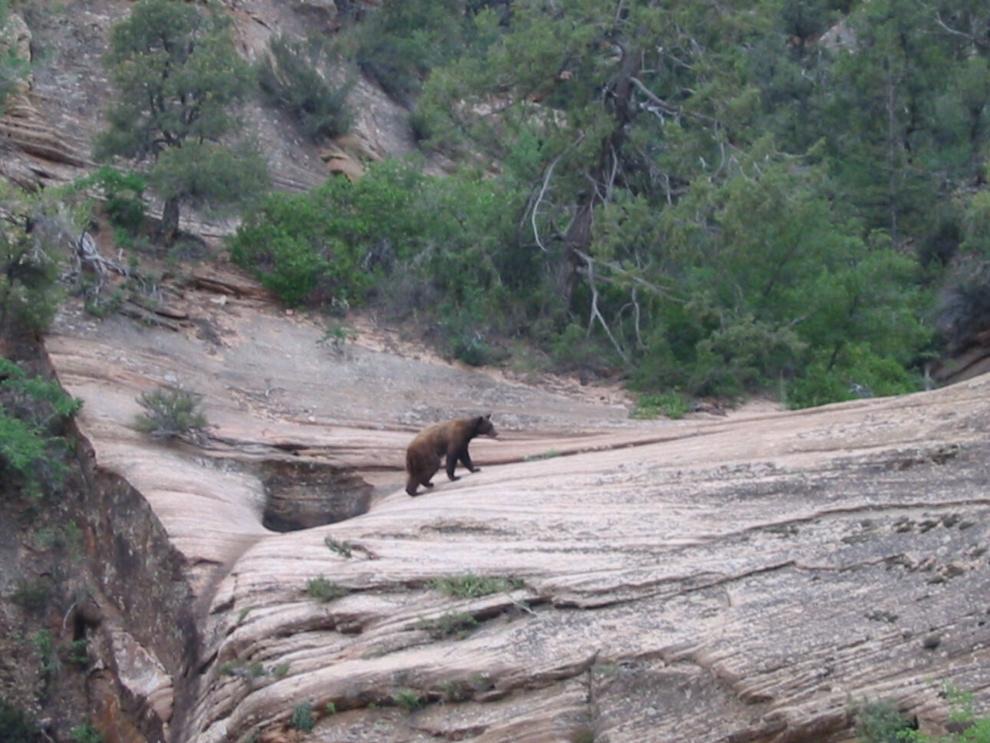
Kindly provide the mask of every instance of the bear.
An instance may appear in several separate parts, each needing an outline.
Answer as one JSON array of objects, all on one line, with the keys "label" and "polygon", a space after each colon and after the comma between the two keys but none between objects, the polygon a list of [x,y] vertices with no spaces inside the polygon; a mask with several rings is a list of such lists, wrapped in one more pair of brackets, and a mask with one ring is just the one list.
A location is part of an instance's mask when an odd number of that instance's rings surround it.
[{"label": "bear", "polygon": [[406,470],[408,474],[406,492],[411,496],[417,496],[417,487],[421,484],[427,488],[433,488],[433,483],[429,482],[440,467],[441,457],[446,455],[446,470],[448,478],[452,481],[459,479],[454,473],[458,460],[471,472],[481,471],[472,463],[468,450],[468,445],[473,438],[480,435],[496,438],[497,433],[489,415],[453,420],[433,425],[420,432],[407,447],[406,456]]}]

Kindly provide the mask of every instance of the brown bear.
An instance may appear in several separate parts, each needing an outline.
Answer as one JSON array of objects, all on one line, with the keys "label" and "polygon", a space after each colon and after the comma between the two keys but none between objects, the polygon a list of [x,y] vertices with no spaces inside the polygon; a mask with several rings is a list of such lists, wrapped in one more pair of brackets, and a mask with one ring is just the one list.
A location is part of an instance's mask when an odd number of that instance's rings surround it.
[{"label": "brown bear", "polygon": [[484,435],[494,438],[498,435],[488,415],[448,421],[430,426],[419,433],[408,446],[406,453],[406,468],[408,475],[406,491],[410,496],[415,496],[419,484],[432,489],[431,479],[440,467],[441,457],[446,455],[446,472],[451,481],[459,479],[454,473],[458,460],[471,472],[476,472],[480,469],[473,465],[468,450],[469,443],[475,436]]}]

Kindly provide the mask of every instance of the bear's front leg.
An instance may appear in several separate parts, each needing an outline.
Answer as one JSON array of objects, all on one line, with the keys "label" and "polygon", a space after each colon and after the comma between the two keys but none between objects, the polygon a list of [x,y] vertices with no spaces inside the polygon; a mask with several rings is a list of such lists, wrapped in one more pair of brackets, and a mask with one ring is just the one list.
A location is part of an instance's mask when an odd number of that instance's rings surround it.
[{"label": "bear's front leg", "polygon": [[457,451],[448,451],[446,459],[446,472],[448,477],[451,481],[455,481],[460,478],[454,474],[457,462],[459,457]]},{"label": "bear's front leg", "polygon": [[472,473],[480,471],[479,467],[474,466],[467,449],[466,448],[460,458],[460,460],[465,467]]}]

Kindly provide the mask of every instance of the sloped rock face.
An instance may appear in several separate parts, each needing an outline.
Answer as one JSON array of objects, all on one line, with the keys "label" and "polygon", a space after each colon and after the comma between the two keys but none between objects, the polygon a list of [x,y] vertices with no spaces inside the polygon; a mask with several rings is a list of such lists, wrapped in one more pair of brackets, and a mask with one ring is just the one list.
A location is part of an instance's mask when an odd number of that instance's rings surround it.
[{"label": "sloped rock face", "polygon": [[[183,297],[189,318],[174,332],[112,319],[99,325],[68,307],[46,345],[63,385],[85,401],[78,425],[94,449],[96,464],[140,491],[180,556],[196,610],[198,656],[193,673],[176,681],[172,741],[288,741],[312,721],[311,741],[533,740],[684,741],[851,741],[853,708],[862,699],[888,699],[935,731],[946,718],[944,683],[975,692],[979,707],[990,701],[990,595],[988,429],[990,379],[983,376],[943,390],[894,399],[864,400],[810,411],[671,423],[629,421],[624,407],[592,396],[535,389],[447,365],[367,335],[342,351],[319,346],[320,328],[304,318],[275,312],[253,295],[218,295],[200,287],[225,285],[192,282]],[[484,469],[412,499],[403,493],[402,452],[416,429],[435,419],[492,410],[501,440],[475,440],[471,456]],[[272,473],[343,472],[370,494],[366,511],[337,522],[280,534],[264,527]],[[160,383],[179,383],[204,394],[211,428],[203,447],[158,444],[132,430],[137,394]],[[433,579],[470,574],[516,579],[491,595],[456,599],[436,589]],[[147,704],[168,710],[160,684]]]}]

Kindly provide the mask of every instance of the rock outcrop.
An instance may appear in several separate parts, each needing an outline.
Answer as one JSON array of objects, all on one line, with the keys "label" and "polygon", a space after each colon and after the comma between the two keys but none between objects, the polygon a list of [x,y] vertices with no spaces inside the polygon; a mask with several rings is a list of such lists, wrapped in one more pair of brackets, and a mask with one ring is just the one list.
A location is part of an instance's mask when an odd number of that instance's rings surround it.
[{"label": "rock outcrop", "polygon": [[[369,332],[342,349],[320,345],[321,328],[307,318],[271,309],[258,292],[217,293],[219,287],[251,284],[215,271],[207,282],[190,281],[180,299],[187,317],[170,329],[144,327],[120,317],[99,323],[68,306],[46,346],[64,387],[85,401],[78,423],[100,468],[140,492],[179,556],[195,614],[195,661],[168,686],[169,662],[130,650],[149,679],[131,681],[131,693],[147,688],[146,707],[169,716],[171,741],[289,741],[312,723],[309,741],[382,740],[835,741],[852,740],[852,710],[863,700],[887,699],[934,731],[946,720],[945,683],[974,692],[979,707],[990,701],[990,559],[988,541],[990,381],[985,375],[945,389],[898,398],[863,400],[802,412],[775,412],[683,421],[630,421],[621,401],[581,387],[555,393],[451,366]],[[416,429],[431,421],[477,411],[494,413],[501,441],[476,440],[471,453],[482,470],[412,499],[403,493],[402,452]],[[204,395],[210,433],[202,445],[158,443],[133,429],[137,394],[161,384],[181,384]],[[435,579],[470,575],[506,579],[489,595],[457,597],[443,592]],[[265,527],[273,507],[293,502],[307,514],[324,507],[326,519]]]}]

